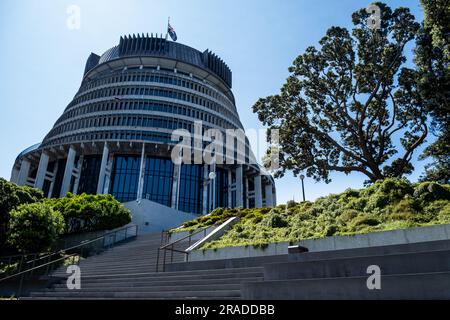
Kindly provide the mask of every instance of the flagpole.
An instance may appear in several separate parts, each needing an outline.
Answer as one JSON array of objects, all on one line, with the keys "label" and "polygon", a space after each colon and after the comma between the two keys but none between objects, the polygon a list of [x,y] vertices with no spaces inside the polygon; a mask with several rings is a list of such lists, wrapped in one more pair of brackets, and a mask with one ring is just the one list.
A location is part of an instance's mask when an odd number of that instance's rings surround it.
[{"label": "flagpole", "polygon": [[168,36],[168,28],[170,24],[170,15],[168,18],[168,24],[166,30],[166,35],[165,39],[167,40]]}]

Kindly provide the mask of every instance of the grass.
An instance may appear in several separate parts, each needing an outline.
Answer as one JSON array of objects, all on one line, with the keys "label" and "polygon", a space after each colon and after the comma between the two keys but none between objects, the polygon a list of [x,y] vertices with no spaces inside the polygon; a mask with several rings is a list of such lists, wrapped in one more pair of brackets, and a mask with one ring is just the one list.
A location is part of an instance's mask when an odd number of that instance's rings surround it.
[{"label": "grass", "polygon": [[189,230],[216,224],[226,221],[229,217],[237,216],[242,219],[230,230],[218,240],[207,243],[202,249],[213,249],[232,246],[263,246],[275,242],[294,242],[306,239],[316,239],[329,236],[350,235],[408,228],[422,226],[450,223],[450,186],[429,182],[413,184],[404,179],[386,179],[361,190],[349,189],[339,194],[333,194],[320,198],[313,202],[306,202],[298,203],[291,201],[286,204],[272,208],[250,209],[216,209],[210,214],[185,223],[182,227],[176,230]]}]

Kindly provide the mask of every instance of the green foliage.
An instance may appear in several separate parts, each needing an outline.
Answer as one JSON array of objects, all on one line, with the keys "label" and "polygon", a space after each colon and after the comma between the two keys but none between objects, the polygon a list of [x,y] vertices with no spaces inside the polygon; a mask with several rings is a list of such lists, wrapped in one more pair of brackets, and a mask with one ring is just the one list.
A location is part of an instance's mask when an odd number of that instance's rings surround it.
[{"label": "green foliage", "polygon": [[247,245],[262,246],[268,243],[285,241],[293,242],[305,239],[312,239],[338,235],[348,235],[436,224],[450,223],[450,198],[448,194],[450,186],[427,182],[418,184],[412,184],[405,179],[387,178],[361,190],[349,189],[340,194],[333,194],[318,199],[314,202],[291,203],[273,208],[249,209],[218,209],[211,214],[186,223],[190,228],[194,228],[215,222],[222,222],[232,216],[241,217],[240,221],[223,236],[219,239],[206,244],[204,248],[218,248],[226,246],[243,246]]},{"label": "green foliage", "polygon": [[64,229],[64,220],[60,212],[54,210],[47,204],[40,202],[35,203],[24,204],[11,211],[10,226],[8,234],[8,240],[18,251],[26,253],[44,251],[50,249],[57,239],[59,235],[63,233]]},{"label": "green foliage", "polygon": [[414,192],[414,197],[421,201],[425,201],[446,200],[450,200],[450,189],[444,185],[441,185],[435,182],[424,182],[417,186]]},{"label": "green foliage", "polygon": [[265,217],[265,223],[268,227],[273,228],[282,228],[287,227],[288,223],[286,219],[278,212],[274,210],[272,210],[270,214]]},{"label": "green foliage", "polygon": [[88,194],[75,195],[68,193],[66,197],[57,199],[50,199],[46,201],[53,209],[61,212],[66,224],[65,233],[74,233],[87,232],[112,229],[123,226],[131,221],[131,212],[127,209],[111,195],[86,195]]},{"label": "green foliage", "polygon": [[413,41],[420,26],[408,8],[403,7],[392,9],[384,3],[377,2],[381,16],[381,27],[373,31],[366,22],[370,15],[364,7],[352,14],[353,30],[340,27],[330,27],[319,41],[317,46],[310,46],[294,60],[289,70],[290,74],[278,94],[259,99],[253,106],[253,110],[263,124],[269,127],[268,140],[272,131],[278,130],[279,138],[276,147],[279,152],[279,169],[274,172],[276,177],[283,176],[288,169],[296,176],[303,172],[318,181],[330,182],[330,173],[335,171],[347,174],[354,172],[362,173],[372,182],[389,177],[399,177],[412,172],[411,158],[414,151],[424,142],[428,132],[427,116],[417,87],[418,71],[406,67],[405,47]]},{"label": "green foliage", "polygon": [[0,252],[4,248],[6,239],[6,235],[8,232],[8,226],[10,218],[10,211],[22,204],[37,202],[43,198],[43,194],[41,190],[33,188],[26,186],[19,186],[13,183],[9,182],[2,178],[0,178]]},{"label": "green foliage", "polygon": [[287,210],[288,209],[293,208],[297,206],[297,203],[293,200],[289,200],[286,205]]},{"label": "green foliage", "polygon": [[430,180],[442,183],[450,183],[450,118],[449,105],[450,92],[448,89],[450,86],[450,43],[448,39],[450,32],[450,6],[448,0],[421,0],[421,4],[424,12],[424,21],[417,35],[414,63],[415,61],[418,71],[418,89],[420,100],[424,105],[432,117],[432,132],[437,138],[433,143],[426,148],[422,156],[424,158],[429,157],[433,157],[433,162],[426,167],[424,180]]}]

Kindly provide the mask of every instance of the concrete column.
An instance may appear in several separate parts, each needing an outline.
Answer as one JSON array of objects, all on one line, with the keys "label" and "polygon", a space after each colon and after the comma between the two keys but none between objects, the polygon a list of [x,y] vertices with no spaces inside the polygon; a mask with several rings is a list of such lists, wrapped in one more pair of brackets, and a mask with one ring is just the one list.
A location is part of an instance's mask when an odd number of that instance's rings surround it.
[{"label": "concrete column", "polygon": [[73,172],[76,153],[75,149],[71,146],[69,149],[68,155],[67,157],[64,175],[61,188],[60,197],[64,197],[70,190],[70,185]]},{"label": "concrete column", "polygon": [[178,210],[179,206],[180,187],[181,177],[181,164],[174,164],[173,178],[172,191],[171,207]]},{"label": "concrete column", "polygon": [[276,191],[275,184],[273,187],[272,202],[273,206],[276,206],[277,204]]},{"label": "concrete column", "polygon": [[36,176],[34,187],[42,190],[43,188],[44,183],[48,165],[49,160],[49,156],[43,151],[41,155],[39,164]]},{"label": "concrete column", "polygon": [[208,165],[204,165],[203,170],[203,214],[207,214],[208,212],[208,194],[209,181],[208,176],[209,174],[208,169]]},{"label": "concrete column", "polygon": [[137,196],[137,200],[141,200],[142,198],[144,184],[145,166],[145,144],[144,142],[142,146],[141,159],[140,168],[138,184]]},{"label": "concrete column", "polygon": [[103,194],[108,194],[111,181],[111,176],[113,168],[114,156],[112,153],[110,153],[107,165],[106,172],[105,180],[103,190]]},{"label": "concrete column", "polygon": [[56,161],[55,166],[53,171],[52,176],[50,187],[48,195],[48,198],[51,198],[53,193],[54,183],[55,185],[55,180],[58,169],[58,161]]},{"label": "concrete column", "polygon": [[242,207],[244,206],[243,199],[243,167],[244,166],[240,165],[236,168],[236,207]]},{"label": "concrete column", "polygon": [[72,191],[75,195],[78,194],[78,188],[81,175],[82,166],[84,157],[82,154],[79,158],[77,165],[74,171],[75,171],[75,180],[74,184],[73,191]]},{"label": "concrete column", "polygon": [[17,184],[19,175],[19,170],[14,166],[11,172],[11,175],[10,182],[15,183]]},{"label": "concrete column", "polygon": [[107,143],[105,142],[104,146],[103,151],[100,169],[98,181],[97,190],[97,194],[104,194],[104,190],[106,171],[109,154],[109,149]]},{"label": "concrete column", "polygon": [[245,196],[246,196],[244,200],[245,206],[245,208],[249,208],[249,202],[250,196],[249,185],[248,178],[246,177],[244,177],[244,181],[246,193]]},{"label": "concrete column", "polygon": [[255,196],[255,207],[257,208],[261,208],[262,206],[262,196],[261,179],[261,175],[258,175],[254,177]]},{"label": "concrete column", "polygon": [[[210,195],[211,195],[210,201],[211,209],[212,210],[214,210],[216,207],[216,191],[217,193],[216,186],[216,182],[217,176],[216,179],[210,181],[211,189]],[[214,163],[210,165],[210,172],[212,172],[216,173],[216,164],[214,161]],[[209,180],[209,177],[208,178]]]},{"label": "concrete column", "polygon": [[266,206],[269,207],[273,206],[273,193],[272,189],[273,189],[271,184],[267,184],[265,187],[266,199]]},{"label": "concrete column", "polygon": [[227,206],[230,207],[231,207],[232,201],[232,185],[233,187],[232,178],[232,171],[230,170],[228,170],[228,202]]},{"label": "concrete column", "polygon": [[24,159],[21,162],[21,164],[18,176],[17,183],[17,184],[21,186],[26,185],[30,168],[30,163],[28,160]]}]

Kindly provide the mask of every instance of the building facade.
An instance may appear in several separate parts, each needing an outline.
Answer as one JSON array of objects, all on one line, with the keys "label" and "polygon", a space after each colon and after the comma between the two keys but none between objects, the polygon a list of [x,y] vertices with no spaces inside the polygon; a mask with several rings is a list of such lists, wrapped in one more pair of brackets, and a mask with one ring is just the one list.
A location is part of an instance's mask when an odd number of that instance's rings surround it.
[{"label": "building facade", "polygon": [[[92,53],[87,60],[81,85],[77,93],[42,142],[25,150],[17,157],[12,170],[11,181],[21,185],[29,185],[42,189],[47,197],[60,197],[68,193],[111,194],[123,203],[145,199],[185,213],[205,214],[218,207],[258,207],[274,205],[276,201],[275,185],[272,176],[263,174],[260,165],[249,160],[253,157],[247,137],[240,141],[238,136],[232,141],[234,159],[246,159],[242,162],[179,163],[173,162],[173,151],[179,141],[173,139],[173,131],[181,129],[194,135],[204,135],[207,130],[214,129],[224,133],[228,130],[243,130],[236,107],[232,90],[232,75],[230,69],[219,57],[207,50],[202,52],[179,43],[168,41],[160,36],[134,35],[121,38],[119,44],[108,50],[101,56]],[[193,141],[191,151],[203,150],[207,143],[201,140],[197,144]]]}]

